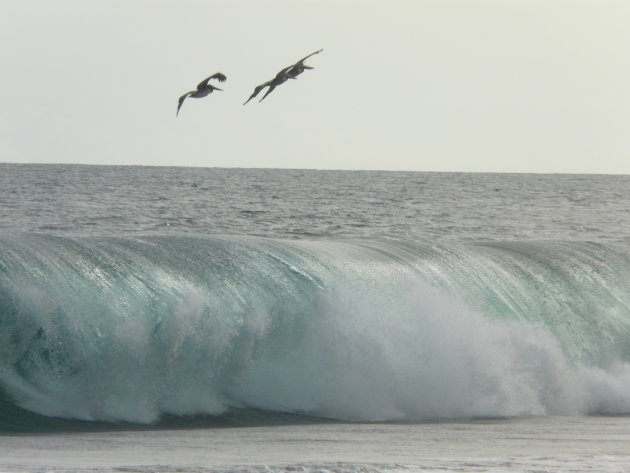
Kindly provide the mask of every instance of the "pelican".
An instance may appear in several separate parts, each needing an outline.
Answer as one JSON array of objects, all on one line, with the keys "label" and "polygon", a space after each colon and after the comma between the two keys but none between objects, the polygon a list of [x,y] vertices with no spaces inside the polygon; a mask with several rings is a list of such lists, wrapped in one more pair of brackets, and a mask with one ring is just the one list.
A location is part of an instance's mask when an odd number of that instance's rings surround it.
[{"label": "pelican", "polygon": [[207,96],[215,90],[223,90],[208,83],[210,79],[216,79],[220,82],[224,82],[226,80],[226,76],[219,72],[218,72],[205,79],[197,85],[197,90],[190,91],[186,93],[179,98],[176,116],[177,116],[182,105],[184,101],[187,97],[197,98],[201,98]]},{"label": "pelican", "polygon": [[296,78],[299,74],[303,73],[305,69],[313,69],[313,67],[305,65],[304,61],[310,57],[323,51],[323,49],[314,52],[297,62],[286,72],[292,78]]},{"label": "pelican", "polygon": [[243,105],[247,104],[252,98],[256,97],[263,88],[270,87],[265,94],[260,100],[260,102],[268,95],[279,85],[285,82],[289,79],[294,79],[306,69],[313,69],[313,67],[305,65],[304,61],[310,57],[323,51],[323,49],[322,49],[310,54],[297,62],[283,69],[272,79],[256,87],[254,91],[247,101]]}]

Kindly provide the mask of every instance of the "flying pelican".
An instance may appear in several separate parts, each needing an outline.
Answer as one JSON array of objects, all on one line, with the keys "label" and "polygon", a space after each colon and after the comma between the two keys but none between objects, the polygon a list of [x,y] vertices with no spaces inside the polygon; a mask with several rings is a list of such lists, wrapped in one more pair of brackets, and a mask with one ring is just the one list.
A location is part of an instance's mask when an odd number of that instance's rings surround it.
[{"label": "flying pelican", "polygon": [[300,74],[306,69],[313,69],[313,67],[305,65],[304,61],[310,57],[323,51],[323,49],[314,52],[297,62],[286,72],[292,78],[296,78]]},{"label": "flying pelican", "polygon": [[279,85],[285,82],[289,79],[294,79],[306,69],[313,69],[313,68],[304,64],[304,61],[315,54],[320,53],[323,49],[312,53],[294,64],[283,69],[271,80],[264,83],[256,87],[254,91],[247,101],[244,104],[248,103],[252,98],[256,97],[261,90],[266,87],[270,87],[265,94],[260,100],[261,101],[275,89]]},{"label": "flying pelican", "polygon": [[213,90],[223,90],[208,83],[210,79],[217,79],[218,81],[223,82],[226,80],[226,76],[219,72],[218,72],[205,79],[197,85],[197,90],[190,91],[183,95],[179,98],[176,116],[177,116],[182,105],[184,101],[187,97],[197,98],[201,98],[206,96],[213,92]]}]

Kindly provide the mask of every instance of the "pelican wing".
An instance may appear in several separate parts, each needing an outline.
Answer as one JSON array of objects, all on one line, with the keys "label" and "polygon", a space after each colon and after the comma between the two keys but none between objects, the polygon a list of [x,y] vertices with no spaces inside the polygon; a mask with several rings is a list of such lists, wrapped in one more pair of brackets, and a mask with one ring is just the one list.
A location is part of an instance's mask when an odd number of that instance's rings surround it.
[{"label": "pelican wing", "polygon": [[259,102],[262,102],[266,97],[268,95],[276,88],[276,86],[275,84],[271,84],[269,88],[265,94],[260,100]]},{"label": "pelican wing", "polygon": [[304,61],[310,57],[323,51],[323,48],[317,51],[310,54],[304,58],[298,61],[290,67],[290,68],[286,73],[289,77],[294,79],[306,69],[313,69],[313,67],[305,65]]},{"label": "pelican wing", "polygon": [[227,77],[223,74],[219,72],[216,73],[209,78],[212,79],[216,79],[221,82],[222,82],[226,81]]},{"label": "pelican wing", "polygon": [[244,105],[250,101],[252,99],[258,95],[263,88],[268,86],[270,85],[272,81],[268,81],[258,86],[254,89],[254,91],[247,101],[242,105]]},{"label": "pelican wing", "polygon": [[223,82],[227,79],[225,75],[219,72],[216,73],[208,77],[198,84],[197,89],[197,90],[201,90],[207,87],[208,81],[212,79],[216,79],[221,82]]},{"label": "pelican wing", "polygon": [[195,92],[196,91],[190,91],[183,95],[178,99],[178,103],[176,116],[177,116],[182,105],[186,98],[191,94]]},{"label": "pelican wing", "polygon": [[323,51],[323,49],[321,49],[312,53],[300,60],[295,63],[294,66],[298,65],[298,64],[302,63],[307,59],[310,57]]}]

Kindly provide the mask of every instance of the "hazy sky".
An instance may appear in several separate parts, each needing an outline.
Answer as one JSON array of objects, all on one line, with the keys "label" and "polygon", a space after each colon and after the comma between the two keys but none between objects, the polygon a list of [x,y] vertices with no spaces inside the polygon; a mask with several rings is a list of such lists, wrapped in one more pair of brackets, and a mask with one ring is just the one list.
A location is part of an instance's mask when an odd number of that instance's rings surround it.
[{"label": "hazy sky", "polygon": [[[626,0],[186,0],[0,0],[0,161],[203,166],[448,171],[630,173],[630,1]],[[321,47],[325,50],[306,62],[316,68],[277,88],[261,103],[254,100],[243,106],[255,86],[273,77],[279,70]],[[207,76],[220,71],[228,76],[221,92],[186,101],[176,119],[177,98]]]}]

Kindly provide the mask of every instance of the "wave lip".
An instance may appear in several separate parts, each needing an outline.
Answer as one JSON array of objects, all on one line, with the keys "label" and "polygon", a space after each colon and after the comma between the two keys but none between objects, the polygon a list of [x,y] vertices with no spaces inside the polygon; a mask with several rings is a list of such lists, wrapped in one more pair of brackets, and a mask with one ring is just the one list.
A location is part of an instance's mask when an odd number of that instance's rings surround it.
[{"label": "wave lip", "polygon": [[96,422],[150,423],[199,415],[220,419],[238,412],[264,412],[351,421],[419,420],[532,415],[630,412],[630,302],[626,289],[630,282],[630,257],[624,247],[585,243],[493,243],[444,246],[426,242],[398,241],[289,241],[239,237],[216,237],[68,238],[24,234],[0,236],[0,392],[4,393],[0,419],[16,428],[43,420],[26,414]]}]

